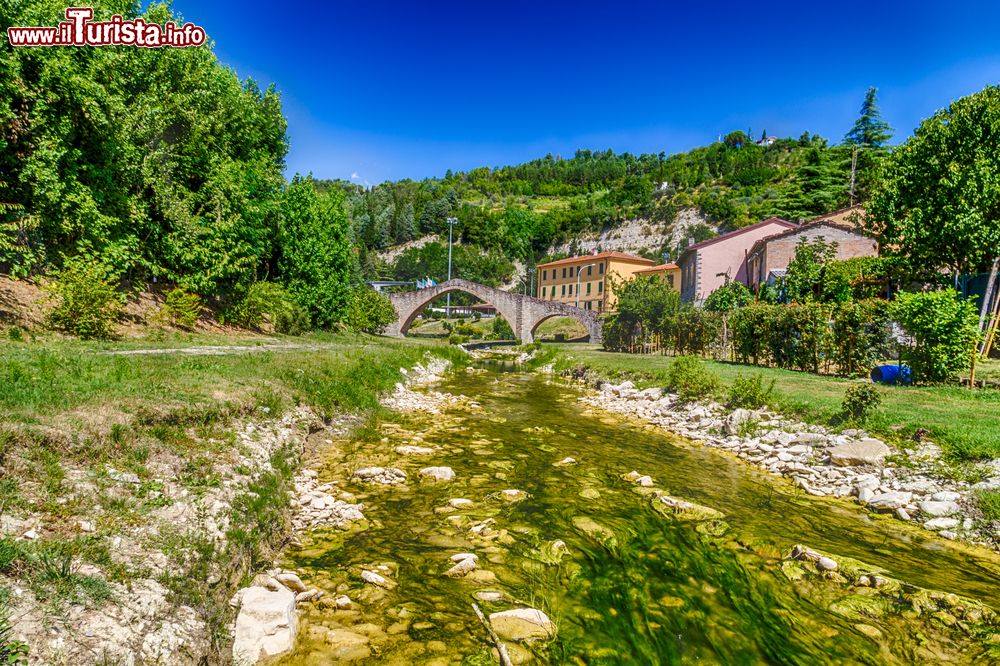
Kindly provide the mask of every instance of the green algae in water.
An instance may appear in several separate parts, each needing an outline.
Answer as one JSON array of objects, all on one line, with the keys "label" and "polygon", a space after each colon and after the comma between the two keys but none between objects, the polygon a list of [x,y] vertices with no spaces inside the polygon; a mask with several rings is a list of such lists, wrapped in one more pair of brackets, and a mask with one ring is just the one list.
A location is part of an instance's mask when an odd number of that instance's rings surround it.
[{"label": "green algae in water", "polygon": [[[584,409],[574,388],[536,376],[466,373],[438,389],[477,399],[483,409],[432,416],[399,415],[390,426],[332,447],[321,470],[321,481],[335,481],[364,504],[370,524],[349,532],[324,531],[305,536],[303,549],[287,553],[287,565],[327,594],[318,604],[304,605],[299,649],[280,663],[493,664],[484,633],[470,607],[474,600],[488,613],[526,605],[543,610],[559,627],[555,641],[511,646],[514,657],[544,663],[591,664],[665,664],[693,662],[759,664],[982,662],[997,657],[988,650],[994,628],[975,606],[950,605],[938,593],[859,589],[854,582],[866,567],[926,588],[943,589],[996,605],[998,560],[992,555],[869,519],[862,508],[812,499],[724,455]],[[823,577],[808,563],[780,559],[800,542],[844,561],[843,577]],[[405,486],[371,487],[349,482],[353,469],[374,464],[404,468],[409,478]],[[621,476],[634,469],[651,476],[682,504],[664,505],[650,488],[641,493]],[[480,566],[465,578],[445,577],[453,553],[475,552]],[[417,479],[420,467],[450,465],[458,477],[448,484],[426,484]],[[397,585],[388,591],[361,582],[361,570],[382,565]],[[434,455],[411,458],[395,454],[395,446],[409,443],[417,433],[423,446],[439,447]],[[333,599],[341,593],[356,601],[351,610],[337,610]],[[513,504],[499,499],[511,488],[527,493]],[[450,498],[468,498],[474,504],[457,509],[447,504]],[[575,465],[555,465],[567,456],[577,459]]]}]

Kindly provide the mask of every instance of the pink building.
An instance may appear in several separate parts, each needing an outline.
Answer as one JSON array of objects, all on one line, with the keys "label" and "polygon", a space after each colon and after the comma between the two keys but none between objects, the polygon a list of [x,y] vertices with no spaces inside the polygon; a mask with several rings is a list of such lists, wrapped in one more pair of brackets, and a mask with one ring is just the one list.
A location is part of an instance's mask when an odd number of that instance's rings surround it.
[{"label": "pink building", "polygon": [[797,224],[778,218],[770,218],[738,230],[690,246],[683,251],[677,262],[681,270],[681,295],[683,300],[701,305],[712,292],[726,283],[727,279],[748,284],[747,257],[752,246],[759,240],[796,228]]}]

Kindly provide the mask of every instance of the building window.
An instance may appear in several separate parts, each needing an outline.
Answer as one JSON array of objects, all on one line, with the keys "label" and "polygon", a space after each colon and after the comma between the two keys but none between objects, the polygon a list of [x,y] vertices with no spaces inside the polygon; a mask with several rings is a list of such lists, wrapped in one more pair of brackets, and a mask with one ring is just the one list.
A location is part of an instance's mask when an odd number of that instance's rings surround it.
[{"label": "building window", "polygon": [[591,310],[592,309],[591,305],[591,301],[586,301],[585,303],[585,307],[587,310]]},{"label": "building window", "polygon": [[599,265],[599,273],[603,275],[605,271],[605,265],[606,264],[602,263],[600,264]]},{"label": "building window", "polygon": [[673,276],[672,274],[667,276],[667,282],[669,287],[673,288],[674,286],[674,274]]},{"label": "building window", "polygon": [[592,275],[592,271],[593,265],[590,265],[586,268],[588,268],[588,272],[587,275],[590,276]]},{"label": "building window", "polygon": [[543,280],[547,280],[547,270],[543,270],[543,274],[542,278]]},{"label": "building window", "polygon": [[602,309],[603,301],[599,300],[597,302],[597,306],[599,312]]},{"label": "building window", "polygon": [[546,290],[547,288],[543,286],[541,295],[543,299],[545,298],[546,294]]},{"label": "building window", "polygon": [[563,283],[561,291],[561,295],[564,296],[566,295],[566,285],[564,284]]},{"label": "building window", "polygon": [[598,294],[603,293],[603,281],[599,282],[598,283]]},{"label": "building window", "polygon": [[562,270],[562,277],[564,280],[567,276],[567,269],[564,267]]},{"label": "building window", "polygon": [[592,286],[592,283],[588,282],[586,285],[586,291],[587,295],[590,295]]},{"label": "building window", "polygon": [[573,294],[573,284],[570,284],[569,287],[569,295],[572,296]]}]

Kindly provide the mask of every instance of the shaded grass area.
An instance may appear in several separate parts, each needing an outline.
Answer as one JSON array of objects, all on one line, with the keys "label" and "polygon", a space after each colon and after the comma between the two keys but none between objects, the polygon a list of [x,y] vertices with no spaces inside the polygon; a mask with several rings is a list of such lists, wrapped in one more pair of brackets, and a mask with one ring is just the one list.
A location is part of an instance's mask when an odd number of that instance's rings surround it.
[{"label": "shaded grass area", "polygon": [[[941,445],[948,454],[959,461],[1000,457],[1000,389],[971,390],[956,386],[879,386],[883,407],[864,425],[868,430],[893,439],[909,440],[919,428],[927,430],[927,438]],[[720,397],[726,395],[738,375],[759,374],[765,382],[775,381],[770,399],[771,406],[780,411],[816,423],[837,422],[846,390],[857,381],[773,368],[765,368],[707,360],[706,366],[721,382]],[[557,370],[581,364],[613,379],[632,379],[640,387],[664,385],[675,358],[667,356],[640,355],[606,352],[593,345],[556,345],[559,355]],[[987,364],[989,372],[995,369]]]}]

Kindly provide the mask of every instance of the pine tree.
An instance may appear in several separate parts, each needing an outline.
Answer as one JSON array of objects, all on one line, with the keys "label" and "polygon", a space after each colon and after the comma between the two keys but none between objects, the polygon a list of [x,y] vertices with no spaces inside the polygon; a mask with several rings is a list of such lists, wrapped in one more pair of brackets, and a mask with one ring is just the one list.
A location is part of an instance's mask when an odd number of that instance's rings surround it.
[{"label": "pine tree", "polygon": [[845,143],[871,148],[881,148],[893,135],[893,130],[888,123],[883,120],[877,103],[877,88],[869,87],[860,111],[860,116],[845,137]]}]

